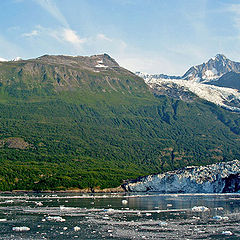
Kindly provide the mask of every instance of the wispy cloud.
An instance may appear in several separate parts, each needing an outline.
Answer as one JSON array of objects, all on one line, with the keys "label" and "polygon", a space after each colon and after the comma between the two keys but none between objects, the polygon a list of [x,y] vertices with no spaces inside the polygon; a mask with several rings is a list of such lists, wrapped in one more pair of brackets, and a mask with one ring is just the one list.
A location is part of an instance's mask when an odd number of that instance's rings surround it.
[{"label": "wispy cloud", "polygon": [[76,31],[73,30],[69,28],[60,27],[56,29],[48,28],[46,28],[40,25],[38,25],[37,27],[36,25],[36,30],[32,31],[31,33],[23,34],[29,36],[35,33],[34,31],[37,31],[37,34],[42,38],[46,38],[47,36],[53,38],[59,42],[64,44],[65,43],[71,44],[73,46],[79,48],[83,47],[81,46],[88,40],[85,38],[81,38]]},{"label": "wispy cloud", "polygon": [[101,33],[97,35],[97,39],[111,42],[114,40],[108,37],[104,34]]},{"label": "wispy cloud", "polygon": [[[70,43],[76,47],[80,47],[80,45],[87,41],[86,40],[86,39],[81,38],[76,31],[72,30],[68,23],[67,19],[65,17],[59,9],[56,4],[53,0],[35,0],[38,4],[53,16],[62,26],[56,30],[51,29],[47,28],[39,27],[41,30],[41,32],[45,32],[44,33],[53,37],[59,41],[64,42]],[[38,34],[40,33],[35,30],[34,29],[31,33],[23,34],[27,37],[33,36]]]},{"label": "wispy cloud", "polygon": [[23,37],[33,37],[39,35],[39,31],[37,30],[32,30],[31,32],[22,34]]},{"label": "wispy cloud", "polygon": [[64,27],[69,28],[69,25],[66,19],[57,6],[54,1],[50,0],[35,0],[38,4],[52,15],[55,19],[61,23]]},{"label": "wispy cloud", "polygon": [[77,31],[73,31],[72,29],[65,28],[65,30],[64,28],[60,34],[64,37],[62,38],[67,42],[71,43],[75,45],[81,44],[87,41],[85,40],[87,39],[84,39],[80,38],[76,32]]}]

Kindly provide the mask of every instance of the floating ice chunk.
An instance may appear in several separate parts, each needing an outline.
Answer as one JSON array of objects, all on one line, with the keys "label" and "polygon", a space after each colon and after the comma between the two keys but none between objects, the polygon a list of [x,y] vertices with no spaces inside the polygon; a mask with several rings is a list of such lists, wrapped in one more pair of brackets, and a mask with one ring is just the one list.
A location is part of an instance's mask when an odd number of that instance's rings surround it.
[{"label": "floating ice chunk", "polygon": [[211,210],[207,207],[203,206],[194,206],[192,209],[193,212],[204,212],[209,211]]},{"label": "floating ice chunk", "polygon": [[23,226],[21,227],[13,227],[12,230],[15,231],[21,232],[22,231],[28,231],[31,229],[29,227]]},{"label": "floating ice chunk", "polygon": [[36,202],[34,203],[38,206],[43,206],[43,203],[41,202]]},{"label": "floating ice chunk", "polygon": [[59,216],[49,216],[45,218],[47,219],[45,220],[51,221],[60,222],[64,222],[67,221],[63,218]]},{"label": "floating ice chunk", "polygon": [[163,222],[159,222],[159,225],[162,226],[167,226],[168,224],[169,223],[165,222],[161,221]]},{"label": "floating ice chunk", "polygon": [[218,207],[213,209],[221,211],[223,210],[223,207]]},{"label": "floating ice chunk", "polygon": [[221,216],[217,215],[212,218],[215,220],[219,220],[217,221],[225,220],[229,220],[229,218],[227,217],[223,217]]},{"label": "floating ice chunk", "polygon": [[234,234],[230,231],[223,231],[222,234],[224,235],[228,235],[229,236]]},{"label": "floating ice chunk", "polygon": [[126,205],[128,202],[127,200],[122,200],[122,204]]},{"label": "floating ice chunk", "polygon": [[80,227],[76,226],[74,227],[74,231],[79,231],[80,229]]},{"label": "floating ice chunk", "polygon": [[61,205],[59,206],[61,207],[59,207],[61,211],[64,210],[65,210],[65,206]]},{"label": "floating ice chunk", "polygon": [[115,210],[111,208],[108,209],[104,209],[104,212],[113,212]]}]

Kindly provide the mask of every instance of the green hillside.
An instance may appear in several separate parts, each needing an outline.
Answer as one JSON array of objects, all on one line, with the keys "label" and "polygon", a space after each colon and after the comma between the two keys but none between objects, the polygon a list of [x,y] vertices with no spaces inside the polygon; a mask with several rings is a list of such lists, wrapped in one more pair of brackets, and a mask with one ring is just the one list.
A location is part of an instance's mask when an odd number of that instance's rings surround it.
[{"label": "green hillside", "polygon": [[191,102],[171,99],[165,96],[154,96],[143,80],[132,73],[118,66],[116,62],[107,55],[99,55],[90,57],[44,56],[33,60],[0,63],[0,190],[25,189],[43,190],[50,189],[56,189],[105,187],[115,187],[121,184],[124,179],[133,178],[143,175],[155,173],[195,164],[199,165],[240,158],[239,148],[240,144],[240,116],[197,98]]}]

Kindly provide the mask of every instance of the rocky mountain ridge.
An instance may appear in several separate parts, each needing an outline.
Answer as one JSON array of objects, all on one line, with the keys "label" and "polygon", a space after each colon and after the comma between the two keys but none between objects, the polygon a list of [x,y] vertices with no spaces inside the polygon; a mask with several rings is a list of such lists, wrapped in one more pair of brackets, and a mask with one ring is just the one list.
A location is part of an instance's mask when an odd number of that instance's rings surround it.
[{"label": "rocky mountain ridge", "polygon": [[139,179],[129,181],[122,186],[126,191],[135,192],[145,192],[147,191],[165,193],[219,193],[240,192],[240,161],[234,159],[234,161],[218,163],[206,166],[190,166],[179,170],[166,172],[167,173],[146,176],[138,178]]},{"label": "rocky mountain ridge", "polygon": [[183,76],[171,76],[163,74],[149,74],[140,72],[136,72],[137,75],[141,77],[147,82],[154,80],[152,79],[158,80],[156,79],[163,80],[172,79],[172,80],[176,79],[183,80],[200,83],[211,83],[216,81],[225,74],[231,72],[239,73],[240,71],[240,63],[238,62],[232,61],[222,54],[218,54],[214,57],[213,57],[206,62],[203,63],[199,65],[191,67],[189,70],[187,70]]},{"label": "rocky mountain ridge", "polygon": [[19,96],[18,92],[24,90],[26,94],[34,95],[33,91],[37,91],[39,95],[53,94],[62,91],[76,91],[79,89],[85,89],[85,91],[121,92],[123,88],[128,92],[132,92],[140,86],[147,91],[149,91],[143,80],[131,72],[119,66],[117,62],[107,54],[99,54],[101,55],[85,56],[46,55],[34,59],[0,62],[0,83],[6,92],[14,97]]},{"label": "rocky mountain ridge", "polygon": [[232,71],[235,72],[240,72],[240,63],[232,61],[224,56],[223,54],[217,54],[217,55],[209,60],[205,63],[190,68],[182,77],[185,80],[196,82],[208,83],[209,82],[216,81],[222,76],[227,73]]},{"label": "rocky mountain ridge", "polygon": [[215,57],[200,65],[192,67],[181,77],[177,76],[169,76],[161,74],[157,75],[144,74],[139,72],[135,73],[139,76],[142,77],[156,95],[166,95],[173,98],[188,101],[193,95],[218,105],[226,109],[237,112],[240,112],[240,92],[239,94],[240,84],[239,80],[240,78],[240,63],[229,60],[222,54],[215,55]]}]

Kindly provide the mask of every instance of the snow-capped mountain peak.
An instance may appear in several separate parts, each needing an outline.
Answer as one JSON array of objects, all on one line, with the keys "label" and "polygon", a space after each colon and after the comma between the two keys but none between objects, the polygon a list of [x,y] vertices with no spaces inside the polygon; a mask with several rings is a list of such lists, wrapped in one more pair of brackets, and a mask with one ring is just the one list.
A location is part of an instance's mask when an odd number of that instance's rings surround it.
[{"label": "snow-capped mountain peak", "polygon": [[217,54],[216,56],[208,60],[207,62],[197,66],[192,67],[184,74],[182,78],[185,80],[187,80],[195,82],[201,82],[208,83],[206,82],[216,81],[223,75],[231,71],[236,72],[240,72],[240,63],[232,61],[222,54]]},{"label": "snow-capped mountain peak", "polygon": [[213,85],[217,85],[219,79],[220,83],[222,78],[230,73],[235,73],[240,79],[240,63],[232,61],[224,56],[223,54],[217,54],[216,56],[210,59],[206,62],[200,65],[194,66],[189,69],[182,77],[174,76],[169,76],[161,74],[157,75],[153,75],[137,72],[136,74],[144,79],[147,84],[153,89],[155,93],[162,95],[167,95],[174,98],[178,98],[184,100],[188,100],[189,93],[193,94],[198,97],[214,103],[230,110],[235,111],[240,111],[240,93],[236,83],[238,80],[233,81],[232,79],[227,86],[226,81],[227,80],[221,81],[225,83],[223,85],[215,86]]}]

